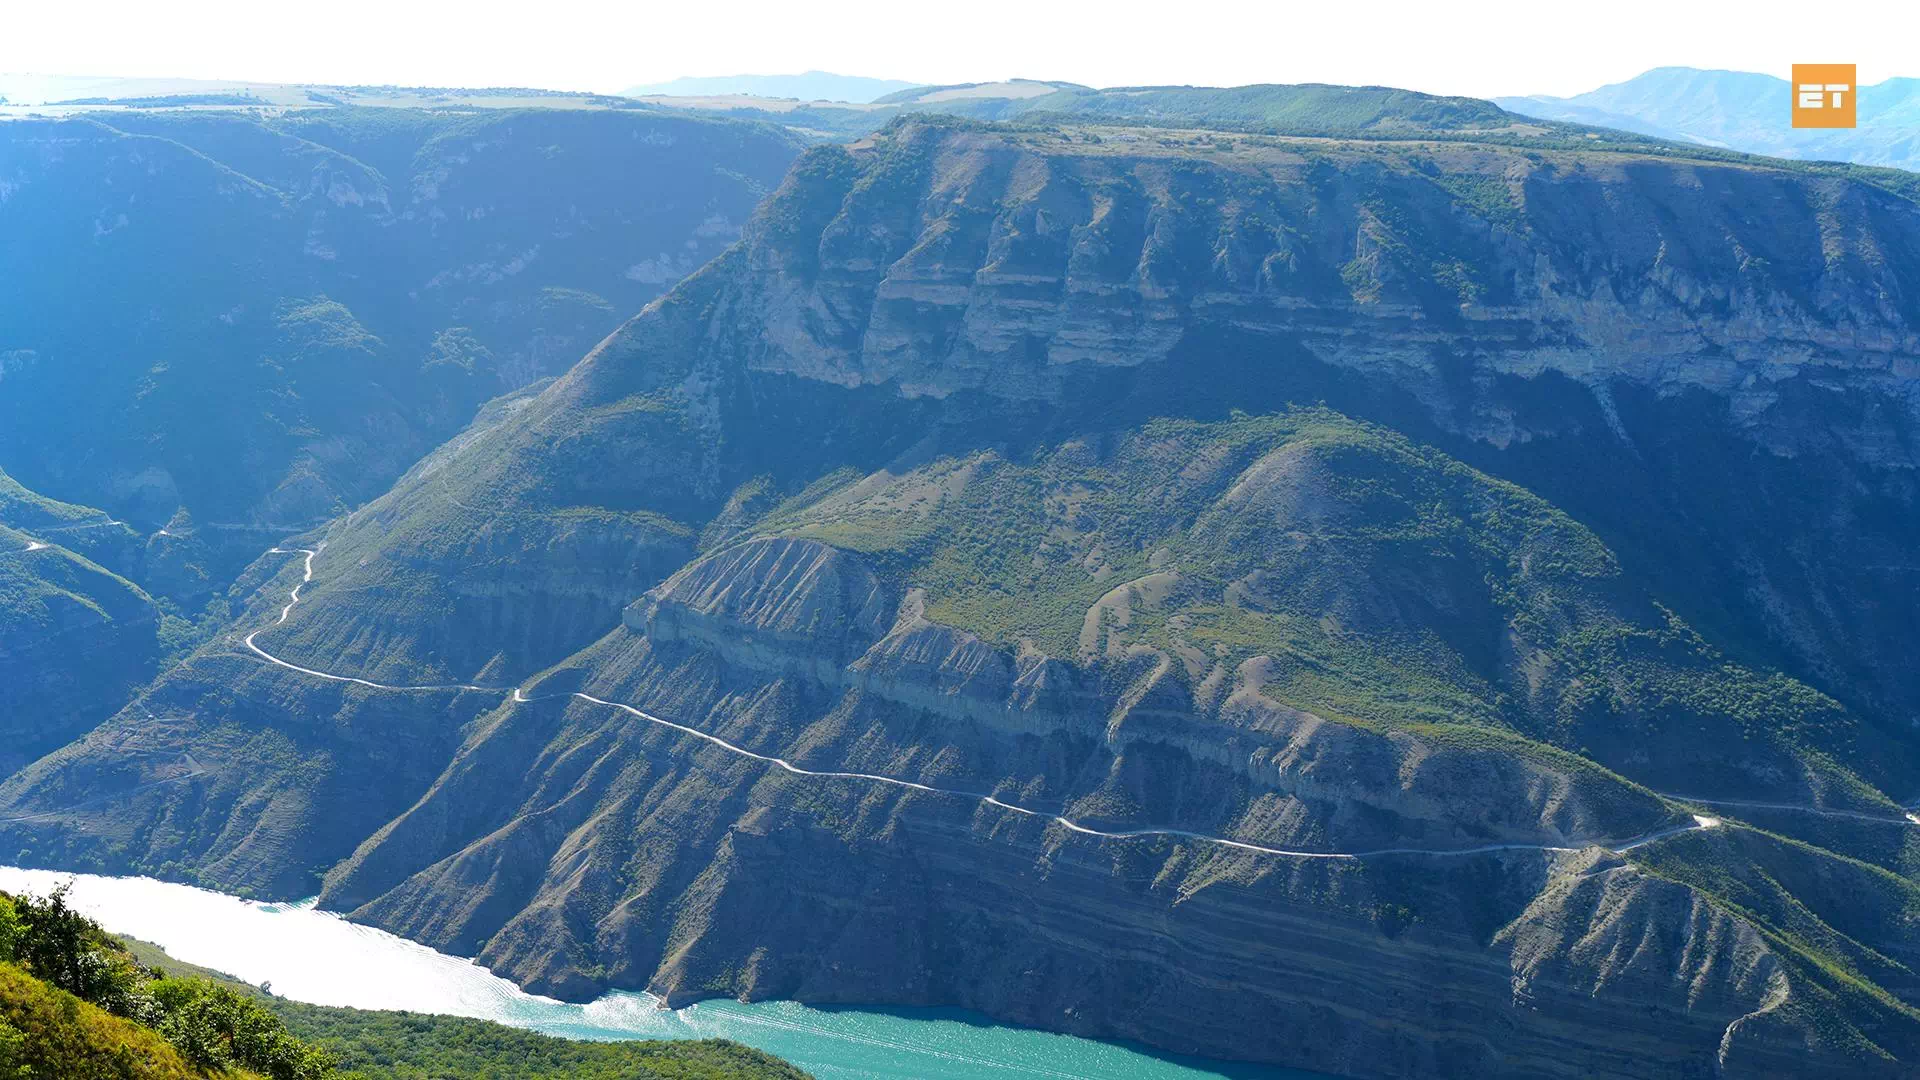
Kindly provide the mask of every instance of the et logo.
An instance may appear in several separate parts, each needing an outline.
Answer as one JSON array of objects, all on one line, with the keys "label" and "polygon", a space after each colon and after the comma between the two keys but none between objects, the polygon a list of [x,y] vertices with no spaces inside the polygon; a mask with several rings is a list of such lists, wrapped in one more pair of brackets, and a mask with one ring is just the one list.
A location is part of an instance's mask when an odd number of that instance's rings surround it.
[{"label": "et logo", "polygon": [[1856,128],[1857,93],[1856,64],[1794,64],[1792,70],[1792,101],[1791,122],[1793,128]]}]

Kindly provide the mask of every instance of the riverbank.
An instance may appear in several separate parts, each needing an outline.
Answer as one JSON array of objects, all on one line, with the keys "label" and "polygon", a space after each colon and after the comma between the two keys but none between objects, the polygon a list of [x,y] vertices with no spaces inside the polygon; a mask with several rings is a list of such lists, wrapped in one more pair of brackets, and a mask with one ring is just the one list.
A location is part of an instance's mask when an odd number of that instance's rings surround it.
[{"label": "riverbank", "polygon": [[676,1010],[661,1009],[653,995],[616,991],[583,1006],[531,995],[471,962],[298,903],[262,903],[147,878],[113,877],[0,867],[0,890],[41,893],[71,881],[70,903],[110,930],[154,943],[178,960],[223,972],[294,1001],[365,1009],[410,1011],[476,1018],[575,1039],[730,1039],[789,1060],[822,1080],[1105,1080],[1315,1080],[1315,1074],[1160,1055],[1132,1047],[995,1024],[960,1010],[815,1008],[793,1002],[708,1001]]}]

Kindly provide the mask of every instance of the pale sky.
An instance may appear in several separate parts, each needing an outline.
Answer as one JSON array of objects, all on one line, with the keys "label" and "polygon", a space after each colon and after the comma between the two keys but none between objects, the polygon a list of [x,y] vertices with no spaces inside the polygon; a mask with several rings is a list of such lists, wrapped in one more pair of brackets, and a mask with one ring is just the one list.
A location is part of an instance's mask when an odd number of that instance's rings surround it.
[{"label": "pale sky", "polygon": [[1431,92],[1476,95],[1582,92],[1664,64],[1788,74],[1792,62],[1856,62],[1863,84],[1896,75],[1920,76],[1920,1],[1826,0],[1690,3],[1685,0],[1414,2],[1407,0],[1327,0],[1321,3],[1172,0],[1065,4],[1034,0],[736,2],[610,3],[599,0],[325,0],[319,4],[250,0],[0,0],[0,72],[450,86],[518,86],[607,92],[684,75],[789,73],[810,69],[939,83],[1020,77],[1062,79],[1096,86],[1310,81],[1401,86]]}]

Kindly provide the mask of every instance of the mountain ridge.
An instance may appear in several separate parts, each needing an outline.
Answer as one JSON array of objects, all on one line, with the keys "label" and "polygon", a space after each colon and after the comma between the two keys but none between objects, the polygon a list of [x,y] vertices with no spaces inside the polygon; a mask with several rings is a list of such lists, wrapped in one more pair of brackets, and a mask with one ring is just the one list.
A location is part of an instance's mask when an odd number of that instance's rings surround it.
[{"label": "mountain ridge", "polygon": [[1661,66],[1628,80],[1569,97],[1543,95],[1492,98],[1502,109],[1550,120],[1624,129],[1646,135],[1785,158],[1835,160],[1914,171],[1920,168],[1913,132],[1920,119],[1920,79],[1895,77],[1857,88],[1858,127],[1850,130],[1795,130],[1789,124],[1790,83],[1779,76],[1739,71]]},{"label": "mountain ridge", "polygon": [[[1872,569],[1913,521],[1910,366],[1920,208],[1889,190],[1783,166],[1433,141],[1114,139],[1112,126],[997,127],[955,120],[900,122],[870,141],[807,151],[726,251],[653,302],[553,383],[507,396],[368,505],[254,563],[233,591],[232,626],[152,684],[134,708],[0,785],[1,835],[34,860],[152,872],[295,896],[482,961],[535,990],[576,998],[621,985],[684,1001],[710,995],[963,1004],[1004,1020],[1356,1075],[1653,1075],[1685,1069],[1899,1075],[1920,1045],[1908,926],[1910,826],[1888,791],[1914,785],[1904,624],[1878,601],[1906,587]],[[1436,850],[1519,844],[1443,860],[1290,860],[1274,851]],[[1738,805],[1710,829],[1653,784]],[[252,634],[291,665],[409,689],[404,694],[273,666],[241,644]],[[1683,829],[1631,850],[1548,850],[1659,831]],[[1053,812],[1094,833],[944,791]]]}]

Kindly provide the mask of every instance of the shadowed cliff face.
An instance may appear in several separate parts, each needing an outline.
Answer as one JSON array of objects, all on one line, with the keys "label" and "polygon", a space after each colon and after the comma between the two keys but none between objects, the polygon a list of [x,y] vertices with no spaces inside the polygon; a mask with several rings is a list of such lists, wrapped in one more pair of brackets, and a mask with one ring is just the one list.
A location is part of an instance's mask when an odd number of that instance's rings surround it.
[{"label": "shadowed cliff face", "polygon": [[[501,693],[380,692],[262,666],[236,639],[279,614],[298,559],[266,555],[235,590],[243,618],[150,690],[164,725],[133,708],[0,786],[0,839],[43,861],[200,871],[211,885],[321,889],[323,904],[480,960],[538,989],[966,1004],[1013,1021],[1364,1076],[1900,1075],[1920,1052],[1910,938],[1920,893],[1899,800],[1916,790],[1913,582],[1899,571],[1913,535],[1916,208],[1879,188],[1768,168],[1447,144],[1357,144],[1236,137],[1231,151],[1169,135],[902,125],[867,145],[809,151],[729,251],[643,311],[558,380],[503,399],[368,506],[310,535],[315,579],[262,644],[302,665],[396,684],[479,682]],[[1660,790],[1856,815],[1756,808],[1713,828]],[[576,690],[713,736],[719,743],[574,694]]]}]

